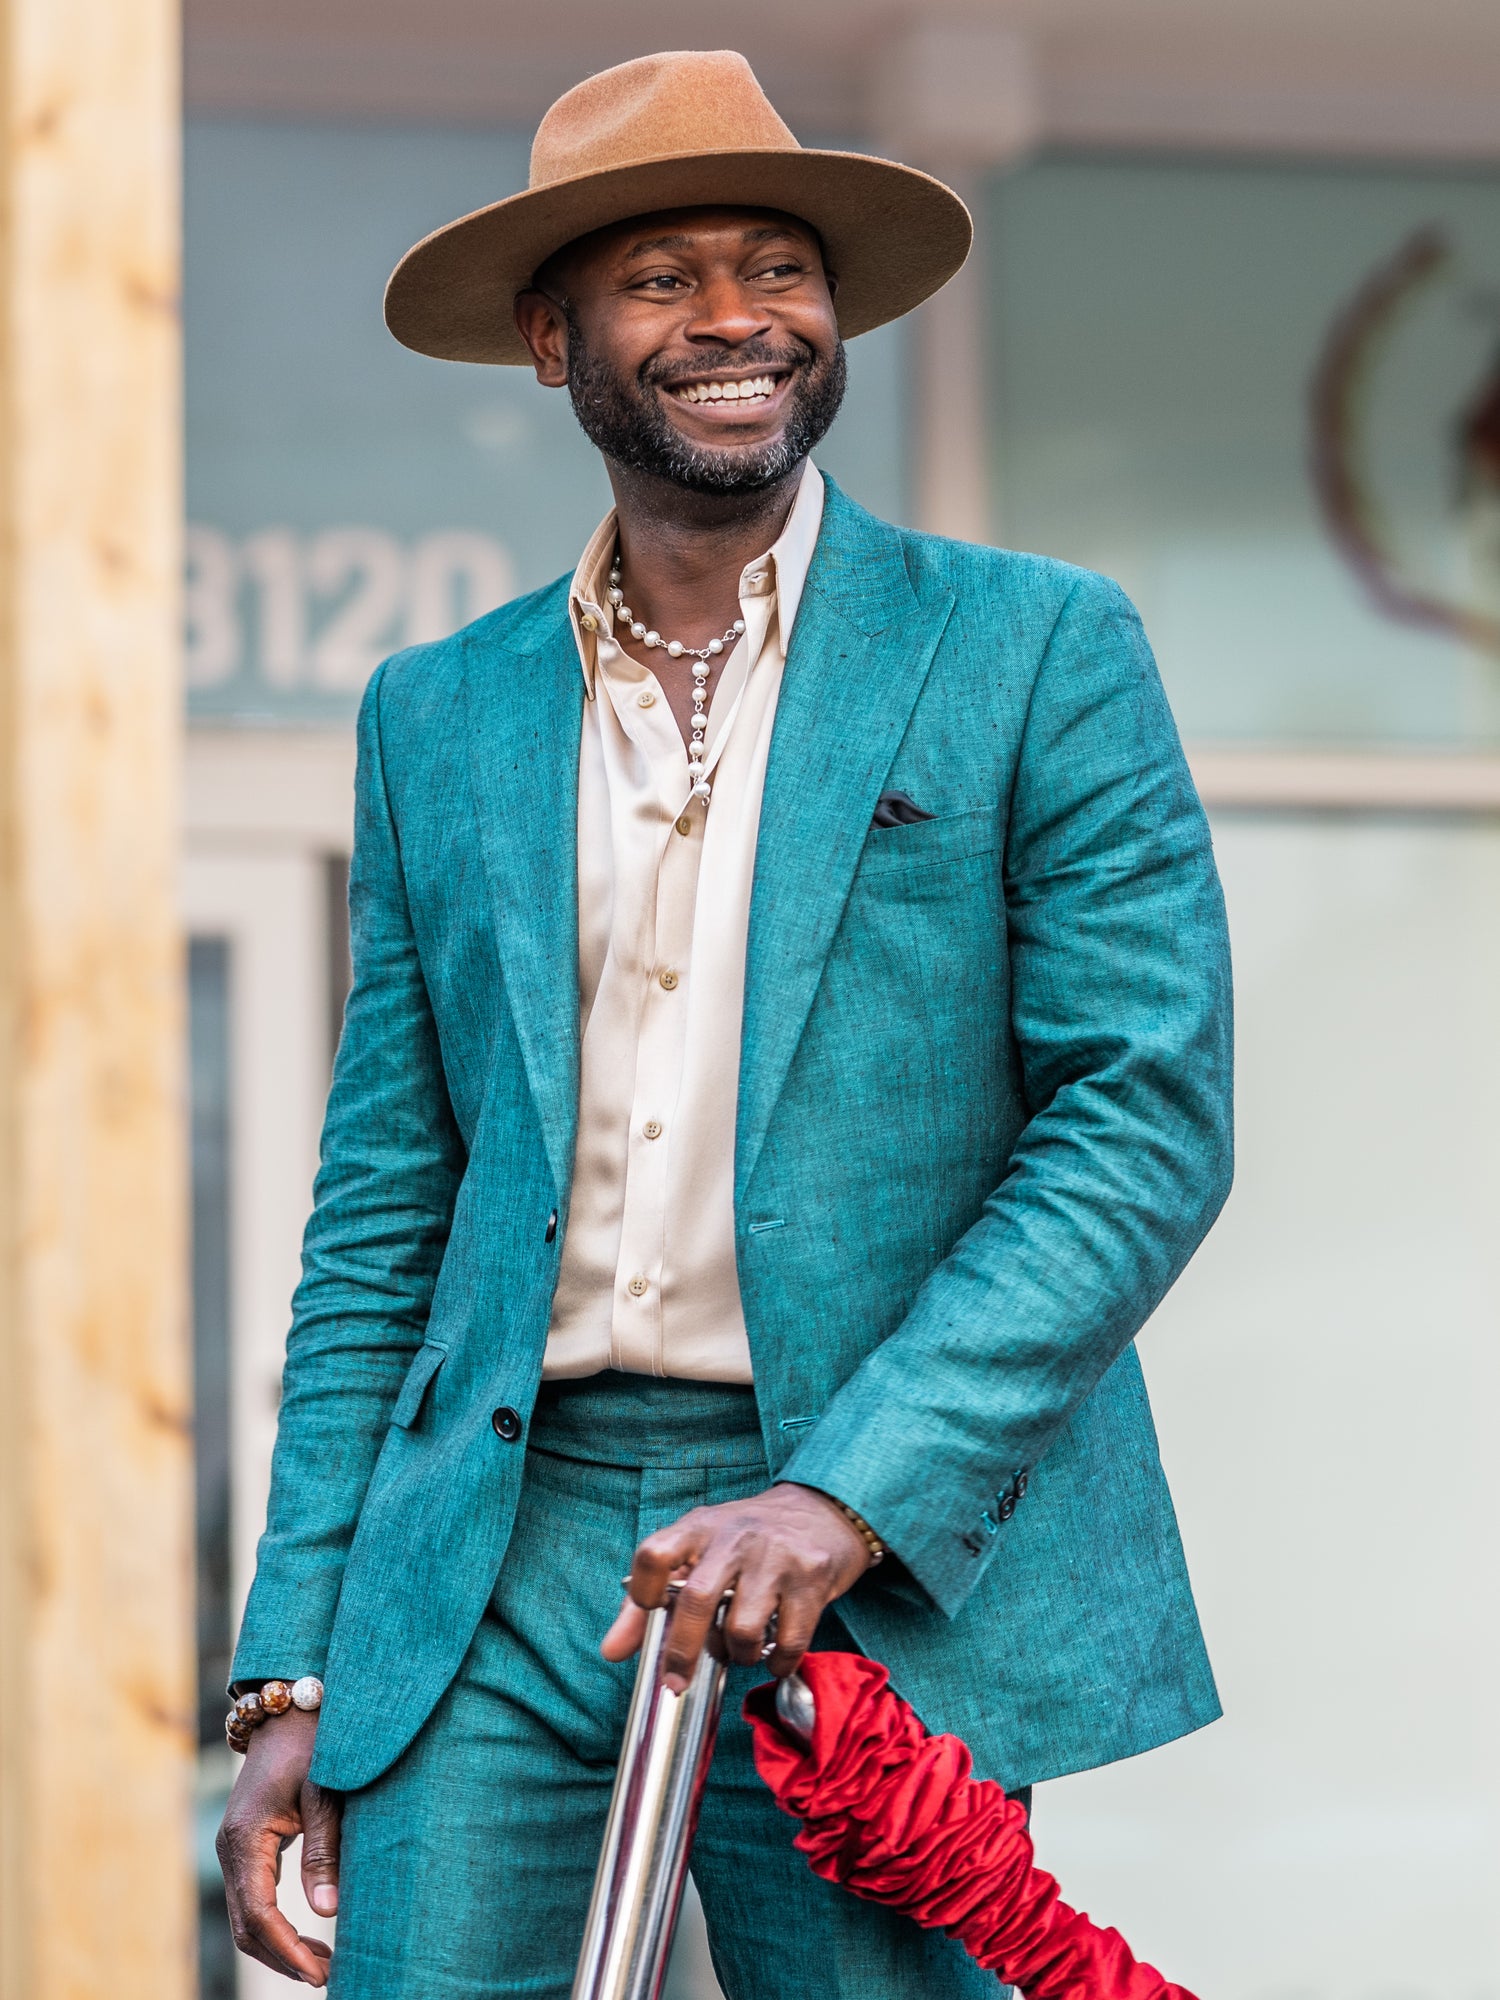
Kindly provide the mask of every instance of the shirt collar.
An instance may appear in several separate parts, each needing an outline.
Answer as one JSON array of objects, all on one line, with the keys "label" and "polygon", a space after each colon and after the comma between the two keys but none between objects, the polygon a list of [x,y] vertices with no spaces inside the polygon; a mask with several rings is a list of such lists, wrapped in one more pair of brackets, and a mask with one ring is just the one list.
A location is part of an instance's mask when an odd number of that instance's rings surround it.
[{"label": "shirt collar", "polygon": [[[805,463],[796,498],[781,535],[766,554],[747,564],[741,576],[740,601],[764,588],[758,579],[769,574],[775,590],[778,637],[783,657],[787,650],[820,530],[826,490],[821,476],[809,458]],[[601,621],[608,632],[608,576],[616,545],[617,517],[613,507],[592,535],[577,566],[570,589],[569,608],[587,688],[592,695],[596,660],[594,641]]]}]

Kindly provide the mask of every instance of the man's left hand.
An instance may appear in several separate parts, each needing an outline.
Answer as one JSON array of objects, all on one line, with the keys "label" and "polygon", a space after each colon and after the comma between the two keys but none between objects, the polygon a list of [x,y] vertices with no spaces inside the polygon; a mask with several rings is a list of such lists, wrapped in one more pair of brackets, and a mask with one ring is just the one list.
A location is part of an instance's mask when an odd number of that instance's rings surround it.
[{"label": "man's left hand", "polygon": [[777,1618],[775,1647],[763,1664],[777,1678],[793,1673],[811,1642],[824,1608],[847,1591],[870,1564],[870,1554],[860,1533],[827,1496],[809,1487],[784,1482],[745,1500],[698,1508],[640,1543],[633,1560],[626,1601],[601,1645],[604,1658],[617,1661],[630,1657],[642,1642],[648,1609],[665,1604],[670,1583],[681,1580],[662,1660],[664,1684],[679,1692],[685,1689],[727,1590],[735,1591],[722,1631],[730,1659],[745,1665],[760,1661],[773,1613]]}]

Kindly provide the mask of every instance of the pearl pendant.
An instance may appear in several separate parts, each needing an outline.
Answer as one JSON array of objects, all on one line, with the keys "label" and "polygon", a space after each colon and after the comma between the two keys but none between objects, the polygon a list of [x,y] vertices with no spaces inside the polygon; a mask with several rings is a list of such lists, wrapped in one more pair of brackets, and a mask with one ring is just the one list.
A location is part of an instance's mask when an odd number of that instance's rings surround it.
[{"label": "pearl pendant", "polygon": [[648,649],[665,648],[671,658],[691,657],[695,662],[694,676],[701,681],[709,671],[707,663],[709,656],[719,657],[730,642],[745,634],[746,626],[743,618],[737,618],[729,630],[708,642],[704,648],[691,648],[677,640],[665,640],[656,630],[648,630],[625,603],[620,561],[617,555],[609,572],[607,598],[617,622],[628,629],[632,638],[645,644]]}]

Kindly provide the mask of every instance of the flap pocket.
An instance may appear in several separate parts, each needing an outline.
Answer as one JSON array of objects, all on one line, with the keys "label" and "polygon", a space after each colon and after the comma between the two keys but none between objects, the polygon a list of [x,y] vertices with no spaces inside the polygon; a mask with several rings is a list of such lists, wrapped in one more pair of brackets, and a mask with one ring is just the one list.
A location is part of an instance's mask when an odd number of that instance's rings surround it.
[{"label": "flap pocket", "polygon": [[999,815],[992,806],[927,819],[890,828],[874,828],[867,834],[858,869],[861,877],[945,862],[998,850],[1001,844]]},{"label": "flap pocket", "polygon": [[390,1420],[393,1427],[410,1428],[419,1415],[430,1383],[447,1357],[447,1347],[430,1341],[419,1348],[408,1370]]}]

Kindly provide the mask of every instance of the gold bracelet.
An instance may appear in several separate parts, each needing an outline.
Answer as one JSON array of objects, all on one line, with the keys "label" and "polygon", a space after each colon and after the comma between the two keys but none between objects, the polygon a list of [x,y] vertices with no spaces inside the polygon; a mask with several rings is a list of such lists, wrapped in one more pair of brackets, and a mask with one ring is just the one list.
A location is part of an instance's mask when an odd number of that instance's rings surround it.
[{"label": "gold bracelet", "polygon": [[869,1554],[871,1567],[880,1564],[887,1552],[884,1542],[859,1513],[832,1494],[826,1495],[864,1541]]}]

